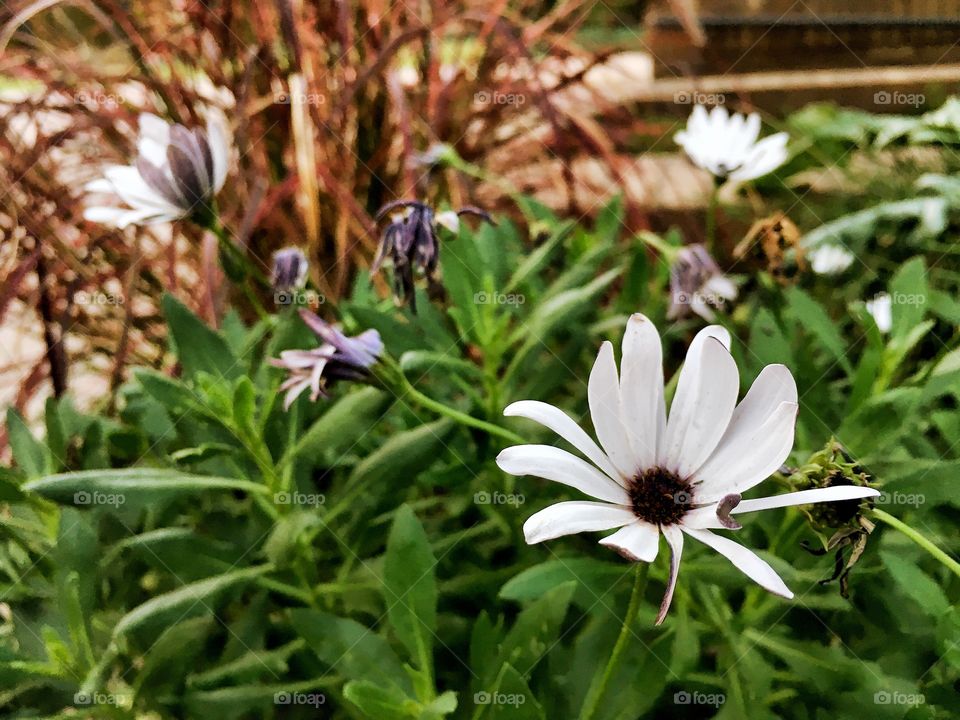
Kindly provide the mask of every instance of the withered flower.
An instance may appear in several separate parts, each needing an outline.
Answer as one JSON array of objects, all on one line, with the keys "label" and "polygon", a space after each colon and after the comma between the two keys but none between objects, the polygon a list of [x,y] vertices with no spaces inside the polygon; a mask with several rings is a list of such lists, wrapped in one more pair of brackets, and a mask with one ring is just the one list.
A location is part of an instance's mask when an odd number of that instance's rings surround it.
[{"label": "withered flower", "polygon": [[733,251],[734,258],[738,260],[753,260],[756,264],[765,269],[781,284],[785,284],[797,271],[805,271],[807,266],[805,253],[799,242],[802,235],[796,225],[783,213],[778,213],[756,221]]},{"label": "withered flower", "polygon": [[289,247],[274,252],[271,278],[271,282],[274,293],[289,293],[304,287],[308,270],[308,261],[304,253],[299,248]]},{"label": "withered flower", "polygon": [[[821,542],[821,548],[812,547],[806,541],[800,544],[815,556],[835,552],[835,565],[833,574],[819,583],[824,584],[839,580],[841,596],[848,597],[848,577],[852,568],[859,560],[866,548],[868,538],[876,525],[863,514],[873,506],[875,500],[869,496],[836,502],[828,505],[809,505],[800,507]],[[861,465],[836,440],[831,439],[823,449],[812,455],[808,462],[791,474],[787,480],[795,490],[804,490],[850,486],[857,487],[869,487],[872,478],[866,469]],[[844,556],[847,546],[851,548],[848,558]]]},{"label": "withered flower", "polygon": [[667,315],[667,319],[674,320],[686,317],[692,312],[710,322],[714,317],[713,309],[722,307],[727,301],[736,299],[738,293],[735,285],[721,270],[704,245],[700,244],[686,245],[679,249],[670,271],[670,283],[671,303]]},{"label": "withered flower", "polygon": [[414,285],[414,275],[416,271],[422,272],[430,282],[434,282],[439,256],[439,239],[436,228],[441,225],[455,231],[459,229],[458,218],[462,215],[474,215],[492,224],[496,224],[487,212],[469,205],[454,212],[458,224],[453,224],[449,213],[436,214],[434,209],[424,203],[408,200],[402,200],[389,203],[381,208],[375,218],[378,223],[390,214],[391,219],[381,236],[377,252],[371,267],[371,274],[377,272],[385,261],[389,259],[393,266],[395,295],[401,303],[409,299],[412,312],[416,312]]},{"label": "withered flower", "polygon": [[379,333],[374,329],[370,329],[354,337],[347,336],[338,328],[326,322],[310,311],[301,309],[299,315],[323,343],[318,347],[310,350],[289,350],[281,352],[280,358],[269,360],[273,366],[285,369],[290,373],[279,389],[285,392],[284,406],[287,410],[303,391],[310,387],[312,402],[322,396],[327,397],[327,386],[337,380],[363,380],[369,376],[369,369],[379,358],[384,348]]}]

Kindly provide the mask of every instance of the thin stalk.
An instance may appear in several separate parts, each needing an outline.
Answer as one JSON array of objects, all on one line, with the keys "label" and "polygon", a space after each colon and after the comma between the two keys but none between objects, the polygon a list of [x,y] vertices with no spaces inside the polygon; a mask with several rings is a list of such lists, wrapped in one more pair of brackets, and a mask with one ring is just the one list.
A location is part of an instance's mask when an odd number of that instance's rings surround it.
[{"label": "thin stalk", "polygon": [[580,714],[580,720],[590,720],[594,715],[605,693],[616,668],[632,634],[630,628],[636,620],[649,569],[649,563],[637,563],[633,588],[626,615],[625,615],[619,636],[609,659],[598,682],[596,676],[592,682]]},{"label": "thin stalk", "polygon": [[715,255],[716,251],[716,218],[718,207],[719,189],[719,185],[715,182],[711,191],[709,201],[706,217],[706,227],[705,232],[707,249],[711,255]]},{"label": "thin stalk", "polygon": [[515,444],[523,444],[525,440],[513,432],[494,424],[476,418],[433,399],[418,390],[404,378],[405,386],[403,390],[411,396],[413,400],[425,408],[438,414],[449,418],[461,424],[481,430],[489,434],[498,436]]},{"label": "thin stalk", "polygon": [[960,578],[960,564],[927,538],[916,530],[895,517],[882,510],[874,508],[871,515],[898,530],[927,552]]}]

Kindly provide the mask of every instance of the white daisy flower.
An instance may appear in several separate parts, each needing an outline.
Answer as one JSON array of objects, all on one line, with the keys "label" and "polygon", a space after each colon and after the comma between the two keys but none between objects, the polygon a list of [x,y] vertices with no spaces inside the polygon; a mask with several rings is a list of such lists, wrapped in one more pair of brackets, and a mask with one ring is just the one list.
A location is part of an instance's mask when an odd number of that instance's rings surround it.
[{"label": "white daisy flower", "polygon": [[141,114],[139,121],[138,156],[134,164],[129,166],[113,165],[105,168],[104,177],[86,184],[87,192],[111,195],[126,208],[115,205],[89,205],[84,212],[85,219],[123,228],[131,224],[142,225],[169,222],[207,210],[226,180],[230,147],[226,119],[221,111],[208,111],[206,129],[190,129],[178,124],[171,124],[152,114]]},{"label": "white daisy flower", "polygon": [[657,330],[645,316],[636,313],[629,319],[623,341],[621,368],[619,378],[612,343],[604,342],[588,380],[588,402],[599,445],[564,412],[538,400],[510,404],[503,414],[528,418],[548,427],[586,456],[592,464],[562,449],[545,445],[522,445],[503,449],[496,461],[503,471],[516,475],[532,475],[571,486],[599,501],[559,502],[531,516],[524,525],[525,540],[531,544],[578,532],[620,529],[600,541],[633,561],[654,561],[662,533],[671,550],[670,577],[656,623],[664,620],[674,593],[685,535],[710,546],[765,589],[790,599],[793,595],[771,566],[747,548],[711,529],[739,529],[734,515],[787,506],[877,496],[875,489],[852,486],[821,488],[744,501],[740,497],[780,468],[792,449],[798,402],[796,385],[790,371],[783,365],[767,365],[738,405],[739,373],[729,349],[730,334],[720,326],[708,326],[694,338],[683,366],[668,418],[665,407],[661,344]]},{"label": "white daisy flower", "polygon": [[815,274],[833,275],[841,273],[848,269],[855,259],[853,254],[841,245],[825,244],[819,246],[808,252],[807,257]]},{"label": "white daisy flower", "polygon": [[787,158],[786,146],[789,136],[783,132],[775,134],[758,141],[761,122],[759,115],[753,113],[746,117],[740,114],[729,114],[724,107],[718,106],[708,113],[704,106],[696,104],[685,129],[675,135],[674,139],[684,150],[694,164],[710,172],[719,180],[748,181],[768,174],[784,163]]},{"label": "white daisy flower", "polygon": [[888,333],[892,327],[892,297],[887,293],[883,292],[876,295],[873,299],[866,302],[866,309],[873,318],[877,326],[881,333]]}]

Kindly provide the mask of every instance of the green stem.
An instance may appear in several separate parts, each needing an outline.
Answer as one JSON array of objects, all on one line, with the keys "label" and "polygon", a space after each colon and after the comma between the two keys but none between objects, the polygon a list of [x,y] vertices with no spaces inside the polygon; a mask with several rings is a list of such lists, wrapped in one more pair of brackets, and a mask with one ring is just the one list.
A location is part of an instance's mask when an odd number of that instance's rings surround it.
[{"label": "green stem", "polygon": [[522,444],[526,441],[518,435],[497,425],[478,419],[433,399],[418,390],[404,378],[405,385],[404,390],[420,405],[438,414],[449,418],[464,425],[481,430],[489,434],[498,436],[516,444]]},{"label": "green stem", "polygon": [[960,564],[923,535],[897,518],[880,509],[874,508],[871,515],[898,530],[905,535],[935,558],[960,578]]},{"label": "green stem", "polygon": [[625,615],[619,636],[602,675],[599,680],[595,677],[589,689],[580,714],[580,720],[590,720],[595,713],[606,691],[610,681],[630,638],[632,633],[630,627],[635,622],[638,612],[649,569],[649,563],[637,563],[633,588],[626,615]]},{"label": "green stem", "polygon": [[711,191],[706,217],[706,228],[705,232],[707,249],[711,255],[715,255],[716,247],[716,218],[718,207],[719,189],[719,185],[715,182]]},{"label": "green stem", "polygon": [[649,247],[650,247],[662,255],[668,264],[672,265],[680,248],[670,244],[654,233],[647,231],[640,231],[636,237]]}]

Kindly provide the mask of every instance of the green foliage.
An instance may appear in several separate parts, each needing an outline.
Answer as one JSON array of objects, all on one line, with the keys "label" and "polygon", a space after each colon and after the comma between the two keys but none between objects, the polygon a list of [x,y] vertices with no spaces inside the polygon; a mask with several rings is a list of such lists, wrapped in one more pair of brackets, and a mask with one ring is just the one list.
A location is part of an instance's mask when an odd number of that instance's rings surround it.
[{"label": "green foliage", "polygon": [[[233,313],[215,331],[172,296],[161,301],[175,363],[164,370],[139,368],[119,391],[117,412],[85,416],[65,400],[48,402],[41,434],[10,409],[6,424],[14,463],[0,474],[0,705],[12,717],[212,717],[530,720],[576,717],[618,639],[633,567],[585,534],[530,547],[523,542],[522,522],[539,508],[580,495],[558,484],[504,475],[494,461],[511,437],[554,443],[552,435],[529,421],[503,419],[504,406],[521,398],[551,402],[587,424],[586,381],[601,341],[619,342],[629,313],[644,312],[662,330],[666,379],[674,378],[700,319],[667,322],[669,266],[642,242],[623,233],[624,207],[618,200],[601,209],[591,227],[558,217],[532,200],[519,201],[527,225],[468,226],[442,240],[440,289],[418,298],[419,315],[395,308],[358,279],[352,297],[335,310],[349,333],[377,328],[389,353],[365,382],[340,382],[315,404],[303,395],[286,411],[279,389],[283,373],[266,362],[284,350],[317,344],[294,312],[281,312],[248,327]],[[804,551],[834,528],[811,527],[804,513],[793,508],[754,516],[742,532],[797,593],[793,602],[769,595],[698,544],[688,542],[673,607],[663,627],[652,625],[667,574],[664,547],[653,565],[609,692],[591,720],[632,720],[639,717],[797,718],[953,716],[960,669],[959,577],[887,526],[875,528],[850,579],[850,601],[826,583],[836,560]],[[744,388],[770,362],[788,365],[801,392],[793,465],[800,465],[834,436],[885,494],[878,505],[956,555],[960,435],[960,265],[950,244],[960,188],[949,175],[924,173],[906,184],[916,195],[856,203],[844,196],[806,226],[805,243],[844,242],[860,261],[840,282],[803,272],[783,287],[761,273],[744,278],[738,306],[720,319],[730,330]],[[805,147],[791,162],[797,176],[818,168],[816,155],[960,144],[954,105],[919,118],[881,118],[819,106],[790,118]],[[882,290],[892,297],[892,328],[884,333],[863,304]],[[924,698],[917,710],[883,698]]]}]

